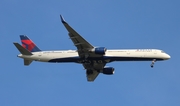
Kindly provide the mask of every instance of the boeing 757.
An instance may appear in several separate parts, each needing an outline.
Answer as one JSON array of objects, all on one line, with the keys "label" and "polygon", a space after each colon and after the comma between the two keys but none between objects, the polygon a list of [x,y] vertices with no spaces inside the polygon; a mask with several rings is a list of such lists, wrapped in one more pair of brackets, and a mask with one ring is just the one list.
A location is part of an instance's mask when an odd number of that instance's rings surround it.
[{"label": "boeing 757", "polygon": [[22,46],[18,43],[13,43],[19,51],[20,53],[22,53],[17,56],[23,59],[24,59],[24,65],[28,66],[29,65],[30,65],[32,61],[46,62],[55,63],[60,63],[67,62],[65,63],[72,62],[82,64],[84,68],[86,71],[87,81],[92,82],[94,81],[99,74],[100,73],[102,73],[106,75],[113,75],[115,69],[112,67],[106,66],[107,63],[118,61],[151,61],[151,65],[149,66],[153,67],[155,62],[157,61],[161,61],[170,59],[170,55],[169,55],[162,50],[156,49],[107,49],[104,47],[98,47],[94,46],[87,41],[70,26],[64,19],[60,14],[60,18],[63,25],[64,25],[68,32],[69,37],[77,48],[77,50],[68,50],[48,51],[43,51],[37,47],[35,43],[25,35],[20,35],[20,40],[21,38]]}]

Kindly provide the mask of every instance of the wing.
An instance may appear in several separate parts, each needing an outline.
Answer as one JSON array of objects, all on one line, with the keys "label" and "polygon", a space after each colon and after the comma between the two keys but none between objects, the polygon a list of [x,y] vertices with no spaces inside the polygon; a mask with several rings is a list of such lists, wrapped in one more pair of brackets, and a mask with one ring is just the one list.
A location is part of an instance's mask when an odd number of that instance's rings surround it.
[{"label": "wing", "polygon": [[96,63],[90,64],[84,63],[83,65],[86,70],[87,81],[93,82],[99,74],[104,67],[105,65],[105,63]]},{"label": "wing", "polygon": [[63,24],[69,33],[70,34],[68,34],[70,38],[74,44],[77,48],[78,53],[81,58],[83,58],[87,56],[90,57],[97,57],[101,55],[97,55],[95,54],[90,52],[90,50],[91,50],[95,47],[93,46],[88,42],[80,35],[65,21],[61,15],[60,16],[61,20]]},{"label": "wing", "polygon": [[60,14],[61,20],[66,29],[68,30],[70,39],[72,40],[74,44],[77,48],[79,50],[90,49],[95,48],[81,36],[72,28],[70,27],[72,26],[68,26],[70,25],[66,22],[65,21],[61,15]]},{"label": "wing", "polygon": [[87,77],[87,81],[92,82],[94,81],[99,74],[100,73],[95,70],[87,70],[86,73]]},{"label": "wing", "polygon": [[[94,49],[94,46],[93,46],[88,42],[80,35],[65,21],[61,15],[60,14],[61,21],[69,33],[70,34],[68,34],[70,38],[74,44],[77,48],[77,49],[79,56],[79,57],[83,58],[85,57],[86,59],[86,56],[91,57],[101,57],[102,55],[95,54],[90,52],[90,50]],[[104,68],[105,64],[106,63],[83,63],[83,65],[86,70],[87,80],[90,81],[94,81],[101,71]]]}]

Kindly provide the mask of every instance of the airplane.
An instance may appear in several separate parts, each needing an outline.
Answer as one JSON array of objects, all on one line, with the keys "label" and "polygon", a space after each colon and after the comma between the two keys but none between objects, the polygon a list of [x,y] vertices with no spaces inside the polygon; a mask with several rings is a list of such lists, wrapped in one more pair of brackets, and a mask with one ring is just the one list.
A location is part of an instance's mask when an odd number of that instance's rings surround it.
[{"label": "airplane", "polygon": [[63,25],[64,25],[68,32],[69,37],[77,48],[77,50],[65,50],[43,51],[40,49],[38,47],[28,36],[24,35],[20,35],[20,40],[21,38],[22,45],[19,45],[21,44],[15,42],[13,43],[18,50],[22,54],[16,55],[20,58],[24,59],[24,65],[26,66],[30,65],[33,61],[45,62],[56,63],[67,63],[72,62],[82,64],[86,72],[85,71],[88,83],[89,82],[93,82],[99,74],[100,73],[107,75],[113,75],[115,71],[115,68],[107,66],[105,65],[108,63],[118,61],[151,61],[151,65],[149,66],[153,67],[156,61],[160,61],[167,60],[171,58],[170,55],[159,49],[108,49],[104,47],[98,47],[94,46],[87,41],[70,26],[64,19],[60,14],[60,18]]}]

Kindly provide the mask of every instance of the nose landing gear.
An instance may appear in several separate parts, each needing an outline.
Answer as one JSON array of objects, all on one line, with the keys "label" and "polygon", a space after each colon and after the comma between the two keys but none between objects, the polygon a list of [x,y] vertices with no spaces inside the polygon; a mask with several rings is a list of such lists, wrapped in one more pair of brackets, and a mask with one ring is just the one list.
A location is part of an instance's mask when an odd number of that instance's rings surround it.
[{"label": "nose landing gear", "polygon": [[153,59],[151,66],[150,64],[151,68],[155,67],[154,66],[155,61],[156,63],[156,59]]}]

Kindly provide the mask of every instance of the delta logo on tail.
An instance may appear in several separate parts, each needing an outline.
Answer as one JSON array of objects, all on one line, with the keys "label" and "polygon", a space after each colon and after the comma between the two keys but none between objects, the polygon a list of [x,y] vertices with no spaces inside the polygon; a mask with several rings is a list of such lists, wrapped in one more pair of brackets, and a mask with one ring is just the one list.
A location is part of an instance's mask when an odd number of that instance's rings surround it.
[{"label": "delta logo on tail", "polygon": [[24,35],[20,35],[21,40],[22,44],[22,46],[31,52],[34,52],[41,51],[36,45],[33,41],[26,36]]}]

